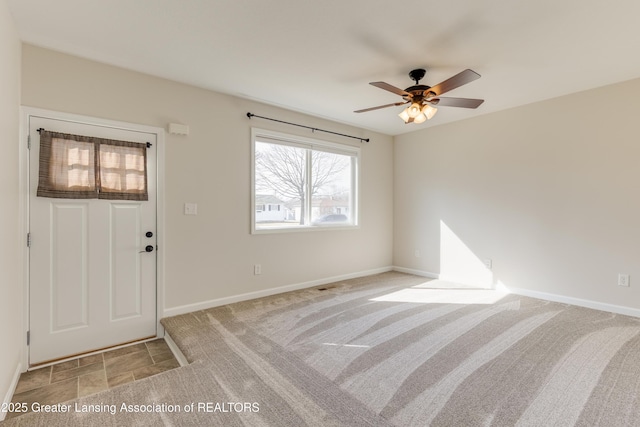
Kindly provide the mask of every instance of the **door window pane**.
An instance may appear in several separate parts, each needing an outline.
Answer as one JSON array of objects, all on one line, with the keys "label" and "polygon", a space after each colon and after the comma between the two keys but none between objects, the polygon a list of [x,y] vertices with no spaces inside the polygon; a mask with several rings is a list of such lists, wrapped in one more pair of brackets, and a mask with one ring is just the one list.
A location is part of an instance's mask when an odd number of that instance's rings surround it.
[{"label": "door window pane", "polygon": [[124,200],[148,200],[147,185],[146,154],[147,144],[52,132],[40,129],[39,176],[37,196],[41,197],[82,199],[93,198]]}]

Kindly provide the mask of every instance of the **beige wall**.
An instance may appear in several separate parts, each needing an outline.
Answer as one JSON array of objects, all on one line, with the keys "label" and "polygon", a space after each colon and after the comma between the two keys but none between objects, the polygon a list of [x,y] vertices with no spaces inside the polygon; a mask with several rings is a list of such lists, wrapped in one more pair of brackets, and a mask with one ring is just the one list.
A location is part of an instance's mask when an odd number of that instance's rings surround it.
[{"label": "beige wall", "polygon": [[[405,268],[463,278],[484,275],[481,260],[493,260],[492,280],[510,287],[640,309],[640,103],[640,79],[627,82],[400,136],[395,138],[394,183],[394,264]],[[618,272],[631,274],[631,288],[617,287]],[[438,114],[447,114],[444,107]]]},{"label": "beige wall", "polygon": [[23,340],[22,329],[22,252],[24,248],[20,232],[19,183],[19,117],[20,95],[20,58],[21,46],[7,6],[4,0],[0,0],[0,94],[0,143],[2,151],[0,158],[0,196],[3,200],[0,204],[0,337],[2,341],[0,348],[0,402],[4,399],[21,360]]},{"label": "beige wall", "polygon": [[[31,46],[25,45],[23,49],[23,66],[22,99],[23,105],[160,127],[172,122],[188,124],[191,128],[189,137],[166,135],[166,248],[161,248],[166,254],[166,308],[172,308],[225,297],[388,267],[392,261],[392,138],[285,110],[133,72]],[[362,144],[360,211],[361,226],[358,230],[250,235],[250,127],[254,126],[356,145],[360,143],[307,130],[246,117],[248,111],[261,115],[371,138],[370,144]],[[183,216],[184,202],[198,202],[198,216]],[[262,265],[262,276],[253,276],[253,266],[256,262]]]}]

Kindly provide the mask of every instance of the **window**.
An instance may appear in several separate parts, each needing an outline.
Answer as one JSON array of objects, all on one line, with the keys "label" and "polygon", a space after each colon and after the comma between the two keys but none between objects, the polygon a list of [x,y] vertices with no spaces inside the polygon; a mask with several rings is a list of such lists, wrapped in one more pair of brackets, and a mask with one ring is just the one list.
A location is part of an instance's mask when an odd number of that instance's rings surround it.
[{"label": "window", "polygon": [[318,229],[330,227],[353,227],[357,225],[357,179],[360,148],[278,133],[253,128],[252,136],[252,232],[258,232],[309,229]]},{"label": "window", "polygon": [[123,200],[148,200],[146,162],[146,144],[59,133],[40,130],[39,178],[37,196],[43,197],[79,199],[93,198]]}]

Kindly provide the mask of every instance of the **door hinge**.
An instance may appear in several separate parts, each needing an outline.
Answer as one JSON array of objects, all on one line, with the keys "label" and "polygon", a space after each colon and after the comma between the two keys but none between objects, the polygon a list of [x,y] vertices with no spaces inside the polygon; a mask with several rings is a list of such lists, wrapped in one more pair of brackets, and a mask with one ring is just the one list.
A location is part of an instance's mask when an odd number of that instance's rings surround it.
[{"label": "door hinge", "polygon": [[29,233],[27,233],[27,247],[30,247],[31,245],[32,240],[31,239],[31,234]]},{"label": "door hinge", "polygon": [[27,331],[27,345],[30,345],[30,331]]},{"label": "door hinge", "polygon": [[32,136],[28,135],[27,140],[28,143],[27,144],[28,149],[30,150],[31,148],[31,137]]}]

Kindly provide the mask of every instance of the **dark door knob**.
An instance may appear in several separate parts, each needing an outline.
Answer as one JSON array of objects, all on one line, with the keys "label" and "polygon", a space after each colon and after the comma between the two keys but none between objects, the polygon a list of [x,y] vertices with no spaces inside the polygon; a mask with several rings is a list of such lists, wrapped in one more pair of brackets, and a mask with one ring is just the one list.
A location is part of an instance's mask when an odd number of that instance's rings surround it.
[{"label": "dark door knob", "polygon": [[145,235],[148,239],[149,238],[153,237],[153,232],[149,231],[145,233]]},{"label": "dark door knob", "polygon": [[155,249],[154,248],[152,245],[148,245],[145,247],[145,251],[147,252],[151,252]]}]

